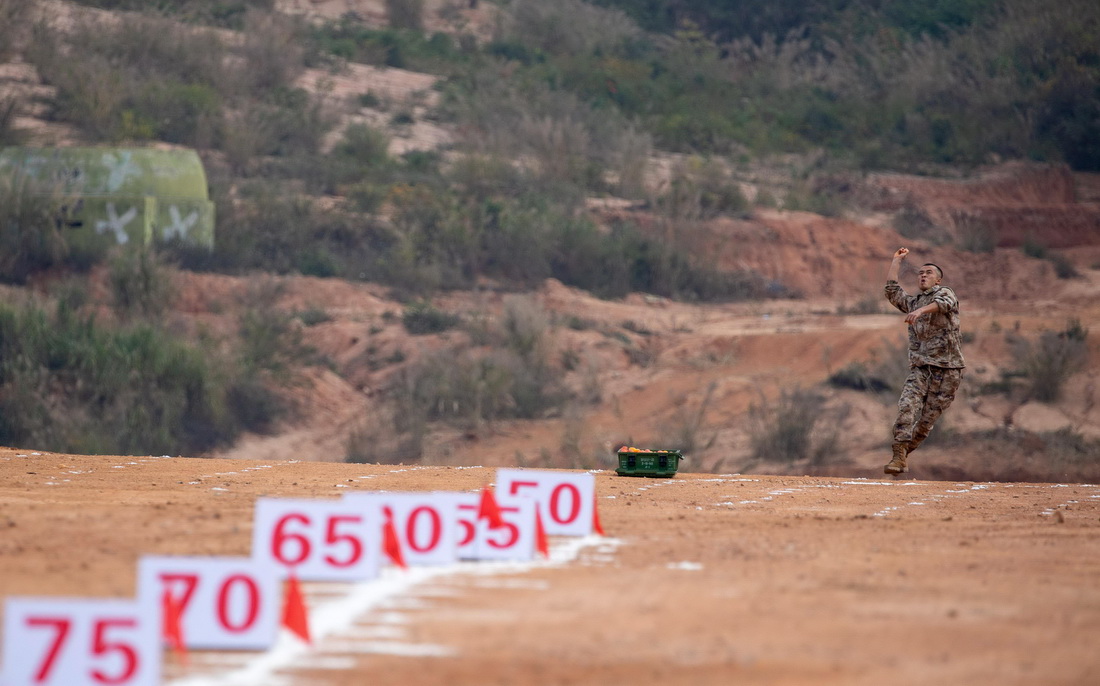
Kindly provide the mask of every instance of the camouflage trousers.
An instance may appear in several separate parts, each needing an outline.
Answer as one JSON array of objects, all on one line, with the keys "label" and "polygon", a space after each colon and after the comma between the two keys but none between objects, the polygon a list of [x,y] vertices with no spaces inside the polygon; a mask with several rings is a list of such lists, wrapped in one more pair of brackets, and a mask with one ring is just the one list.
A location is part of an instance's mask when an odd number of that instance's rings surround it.
[{"label": "camouflage trousers", "polygon": [[930,366],[919,366],[911,368],[902,390],[898,404],[899,410],[893,433],[895,443],[908,443],[910,452],[914,450],[927,438],[935,422],[946,409],[950,406],[961,383],[963,370]]}]

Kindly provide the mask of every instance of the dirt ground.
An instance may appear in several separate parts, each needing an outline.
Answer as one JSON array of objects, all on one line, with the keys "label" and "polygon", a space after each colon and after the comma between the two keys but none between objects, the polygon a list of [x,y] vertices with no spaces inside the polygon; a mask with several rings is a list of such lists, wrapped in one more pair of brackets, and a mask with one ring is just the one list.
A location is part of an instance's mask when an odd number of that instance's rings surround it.
[{"label": "dirt ground", "polygon": [[[576,361],[564,382],[577,397],[601,396],[544,418],[435,429],[425,440],[421,466],[344,464],[350,439],[384,415],[386,395],[404,368],[441,349],[467,350],[460,331],[411,337],[400,322],[404,306],[379,285],[310,278],[177,273],[172,283],[177,296],[164,326],[183,335],[231,337],[252,299],[284,312],[323,312],[326,321],[300,329],[304,339],[328,364],[296,370],[296,414],[267,435],[249,435],[206,458],[73,456],[0,446],[0,596],[131,597],[138,557],[148,554],[248,555],[253,503],[258,496],[334,497],[353,489],[472,491],[493,480],[495,466],[604,466],[618,443],[667,447],[691,428],[698,446],[672,480],[632,479],[596,472],[605,539],[582,542],[560,561],[499,569],[469,564],[422,577],[413,569],[403,589],[312,648],[234,682],[234,671],[259,659],[253,654],[196,654],[189,669],[170,663],[164,682],[176,686],[317,686],[412,684],[1095,684],[1100,670],[1100,485],[1041,483],[1062,476],[1041,451],[1010,456],[961,437],[995,429],[1100,435],[1100,336],[1100,177],[1041,165],[1006,165],[961,182],[877,174],[852,187],[868,214],[837,218],[757,208],[750,220],[722,217],[700,224],[693,249],[725,268],[749,269],[804,294],[798,299],[698,306],[640,293],[608,302],[550,279],[522,298],[552,321],[553,356]],[[913,463],[915,481],[882,479],[893,401],[821,385],[833,371],[901,349],[905,329],[881,299],[882,281],[890,256],[901,244],[943,267],[963,303],[967,382],[937,431],[956,438],[922,448]],[[799,386],[822,391],[831,407],[850,406],[837,453],[826,465],[754,465],[747,426],[748,408]],[[416,112],[417,125],[394,134],[391,153],[445,148],[452,134],[424,118],[434,76],[354,65],[341,74],[304,73],[300,84],[343,106],[341,126],[361,120],[376,124],[391,116],[357,104],[366,91]],[[1070,379],[1059,403],[1024,402],[981,390],[1013,370],[1012,344],[1064,329],[1071,320],[1088,331],[1089,362]],[[904,208],[916,209],[948,229],[978,222],[996,232],[998,249],[976,254],[951,247],[953,236],[902,237],[890,217]],[[432,304],[469,321],[499,320],[511,295],[487,285],[474,291],[442,294]],[[429,0],[430,29],[491,33],[493,5]],[[334,19],[349,12],[384,23],[384,3],[374,0],[285,0],[283,10]],[[0,68],[0,89],[48,93],[32,68],[14,62]],[[33,126],[37,144],[76,142],[75,131],[29,113],[19,125]],[[597,222],[628,219],[644,230],[661,230],[653,216],[626,205],[592,213]],[[1080,273],[1060,279],[1051,261],[1028,256],[1019,247],[1030,240],[1055,251]],[[340,602],[347,587],[311,583],[305,588],[311,607]],[[31,293],[0,286],[0,298],[14,302]]]},{"label": "dirt ground", "polygon": [[[672,479],[627,478],[606,470],[595,474],[605,538],[588,541],[571,562],[510,567],[491,575],[475,573],[480,563],[465,563],[417,582],[264,677],[253,677],[255,686],[371,684],[974,684],[1091,684],[1100,668],[1095,642],[1100,626],[1100,485],[923,481],[681,473]],[[136,562],[143,554],[248,555],[253,503],[258,496],[334,497],[353,489],[472,491],[493,480],[494,469],[181,458],[78,456],[0,448],[0,595],[132,597]],[[188,668],[169,662],[165,683],[230,686],[229,674],[256,655],[197,653]],[[337,585],[307,584],[310,607],[344,591]]]}]

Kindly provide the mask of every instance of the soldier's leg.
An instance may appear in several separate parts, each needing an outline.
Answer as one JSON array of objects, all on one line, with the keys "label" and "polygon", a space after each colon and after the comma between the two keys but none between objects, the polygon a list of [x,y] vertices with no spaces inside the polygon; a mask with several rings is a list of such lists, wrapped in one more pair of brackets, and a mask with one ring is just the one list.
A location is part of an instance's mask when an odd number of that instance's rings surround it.
[{"label": "soldier's leg", "polygon": [[903,387],[899,400],[899,410],[894,427],[894,441],[892,447],[892,459],[883,467],[886,474],[900,474],[908,471],[907,463],[908,445],[913,438],[915,427],[923,411],[924,398],[927,394],[928,375],[928,367],[912,367]]},{"label": "soldier's leg", "polygon": [[921,412],[915,424],[912,436],[909,441],[908,452],[915,450],[927,437],[931,431],[935,422],[952,403],[962,380],[962,369],[930,368],[929,381]]},{"label": "soldier's leg", "polygon": [[910,367],[910,372],[903,386],[898,403],[899,411],[893,427],[893,437],[894,443],[908,443],[912,441],[917,424],[923,412],[925,399],[927,392],[929,377],[929,367]]}]

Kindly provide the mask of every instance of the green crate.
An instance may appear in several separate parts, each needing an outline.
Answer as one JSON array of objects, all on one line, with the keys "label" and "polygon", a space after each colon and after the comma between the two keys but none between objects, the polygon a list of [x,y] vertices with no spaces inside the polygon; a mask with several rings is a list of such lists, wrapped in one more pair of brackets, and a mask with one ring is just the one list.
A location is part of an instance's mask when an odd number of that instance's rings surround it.
[{"label": "green crate", "polygon": [[671,477],[675,475],[680,461],[684,459],[680,450],[657,450],[659,451],[642,452],[624,451],[618,452],[619,466],[616,471],[620,476]]}]

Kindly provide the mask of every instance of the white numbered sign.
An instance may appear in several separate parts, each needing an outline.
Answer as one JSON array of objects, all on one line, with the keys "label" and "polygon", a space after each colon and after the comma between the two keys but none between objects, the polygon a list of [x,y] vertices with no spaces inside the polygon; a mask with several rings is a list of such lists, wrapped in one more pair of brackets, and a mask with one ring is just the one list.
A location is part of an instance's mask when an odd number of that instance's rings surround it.
[{"label": "white numbered sign", "polygon": [[535,502],[530,499],[518,499],[499,505],[503,526],[491,528],[487,518],[477,518],[481,497],[479,493],[456,493],[448,495],[457,502],[459,529],[458,554],[461,559],[476,560],[494,560],[527,561],[534,557],[536,543]]},{"label": "white numbered sign", "polygon": [[320,581],[353,581],[374,578],[378,573],[381,552],[380,523],[376,516],[343,500],[318,500],[262,498],[256,501],[253,530],[252,555],[254,560],[277,568],[284,577],[291,571],[300,579]]},{"label": "white numbered sign", "polygon": [[277,633],[281,607],[281,581],[274,568],[248,558],[234,557],[150,557],[140,559],[138,571],[138,596],[142,603],[158,612],[163,609],[166,593],[174,600],[180,616],[180,625],[184,646],[191,649],[264,650],[272,645]]},{"label": "white numbered sign", "polygon": [[391,518],[406,565],[436,565],[452,563],[458,561],[457,542],[459,537],[457,503],[446,496],[452,495],[432,492],[408,493],[384,492],[354,492],[345,494],[344,500],[380,519],[384,524],[387,518]]},{"label": "white numbered sign", "polygon": [[135,600],[72,599],[59,598],[9,598],[5,604],[2,685],[8,686],[156,686],[160,683],[162,651],[160,641],[159,615],[151,615]]},{"label": "white numbered sign", "polygon": [[529,498],[535,500],[546,535],[584,536],[593,533],[595,484],[594,474],[584,473],[515,469],[498,469],[496,480],[496,491],[498,502],[503,506],[516,499]]}]

